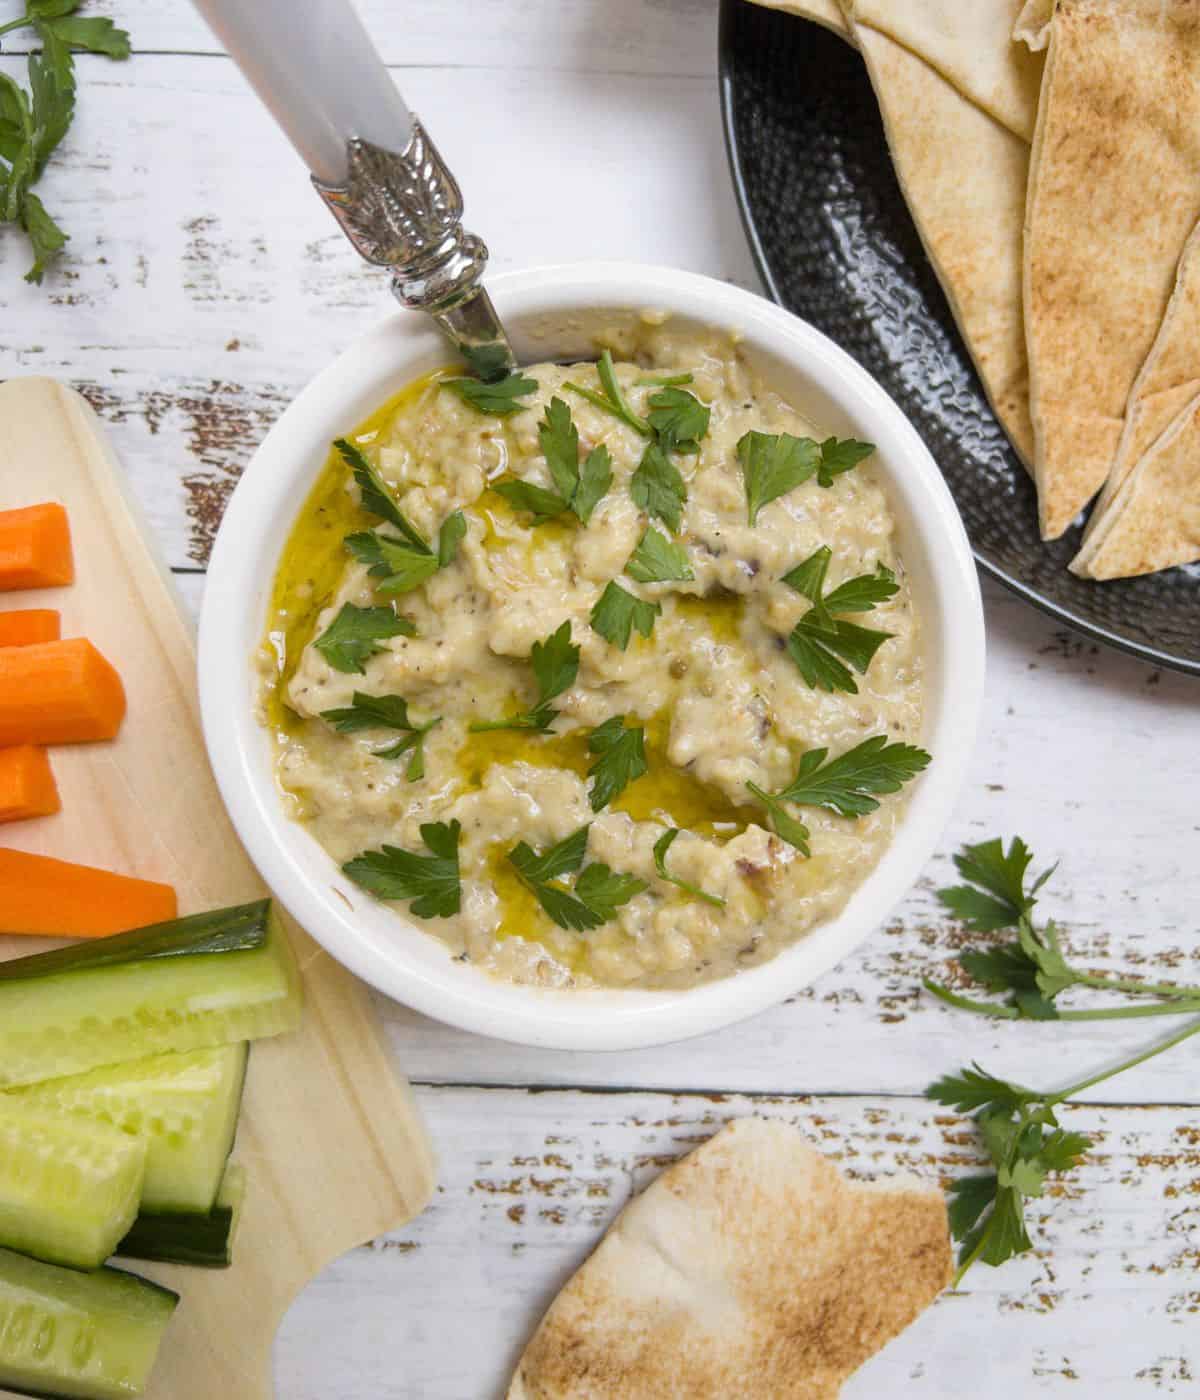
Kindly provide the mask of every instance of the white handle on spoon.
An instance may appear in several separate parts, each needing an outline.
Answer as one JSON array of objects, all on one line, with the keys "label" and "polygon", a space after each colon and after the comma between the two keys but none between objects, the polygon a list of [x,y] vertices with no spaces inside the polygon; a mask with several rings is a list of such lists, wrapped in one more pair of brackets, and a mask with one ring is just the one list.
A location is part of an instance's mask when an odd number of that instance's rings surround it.
[{"label": "white handle on spoon", "polygon": [[331,186],[345,185],[348,174],[348,142],[354,137],[390,151],[402,152],[412,139],[413,119],[349,0],[194,0],[198,8],[317,180]]}]

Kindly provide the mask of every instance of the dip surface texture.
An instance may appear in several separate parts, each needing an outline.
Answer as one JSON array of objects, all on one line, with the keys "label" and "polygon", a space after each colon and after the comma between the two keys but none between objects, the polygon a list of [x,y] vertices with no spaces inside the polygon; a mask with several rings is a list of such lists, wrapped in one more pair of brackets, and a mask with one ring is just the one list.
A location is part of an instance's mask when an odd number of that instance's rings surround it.
[{"label": "dip surface texture", "polygon": [[[467,527],[454,559],[413,590],[392,598],[342,544],[347,533],[389,527],[365,511],[350,469],[335,454],[296,523],[279,568],[262,659],[262,713],[277,739],[277,780],[289,808],[339,864],[385,844],[423,853],[422,823],[460,822],[461,909],[450,917],[412,919],[463,959],[507,979],[553,986],[686,987],[760,963],[839,910],[880,857],[904,808],[905,794],[883,795],[878,809],[854,818],[813,807],[791,809],[811,831],[808,857],[778,836],[746,783],[774,793],[793,779],[802,752],[825,747],[833,757],[874,735],[916,743],[923,713],[919,630],[885,492],[870,459],[822,487],[815,476],[762,507],[751,527],[738,443],[749,430],[823,440],[827,435],[758,381],[727,336],[684,333],[648,320],[609,339],[628,404],[643,417],[661,386],[636,382],[646,374],[692,374],[687,389],[712,411],[698,451],[669,453],[688,490],[677,532],[638,508],[629,486],[648,443],[633,427],[563,385],[568,381],[599,391],[596,365],[538,365],[522,372],[538,385],[507,417],[485,414],[432,377],[405,390],[353,436],[412,525],[435,546],[442,522],[461,508]],[[811,688],[787,650],[787,638],[812,603],[780,579],[825,545],[831,550],[825,590],[884,565],[895,572],[896,594],[848,620],[889,633],[852,693]],[[586,856],[647,885],[598,928],[580,933],[555,925],[507,857],[522,840],[539,852],[589,823]],[[612,483],[585,525],[568,511],[540,525],[490,488],[500,478],[553,487],[538,428],[555,396],[566,402],[580,438],[580,460],[601,443],[612,457]],[[558,713],[548,733],[517,729],[472,732],[468,726],[530,709],[538,699],[529,655],[566,621],[580,653],[577,679],[553,704]],[[616,715],[644,728],[647,770],[598,813],[589,805],[589,733]],[[315,644],[347,602],[361,608],[393,604],[417,634],[385,638],[359,674],[335,669]],[[342,734],[321,714],[352,705],[355,693],[404,697],[414,724],[439,719],[424,737],[424,775],[410,781],[407,759],[378,756],[402,735],[380,728]],[[634,632],[625,651],[593,629],[590,610],[614,579],[629,594],[662,605],[649,638]],[[639,583],[623,571],[649,524],[686,551],[689,581]],[[681,828],[665,859],[670,874],[723,901],[709,903],[659,876],[653,849],[669,827]]]}]

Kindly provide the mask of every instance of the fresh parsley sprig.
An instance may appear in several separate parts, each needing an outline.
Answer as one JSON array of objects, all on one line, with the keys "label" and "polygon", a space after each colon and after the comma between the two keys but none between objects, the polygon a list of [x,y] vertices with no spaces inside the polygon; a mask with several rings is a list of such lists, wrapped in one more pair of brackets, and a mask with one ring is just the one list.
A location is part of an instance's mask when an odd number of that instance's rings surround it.
[{"label": "fresh parsley sprig", "polygon": [[539,441],[555,486],[554,491],[522,480],[497,481],[492,488],[517,508],[532,513],[535,526],[570,511],[586,526],[596,507],[610,489],[613,475],[611,457],[604,443],[596,445],[580,464],[579,434],[566,403],[555,395],[547,407],[539,431]]},{"label": "fresh parsley sprig", "polygon": [[61,250],[68,238],[31,188],[41,177],[49,159],[68,131],[75,112],[76,88],[72,50],[83,50],[116,59],[129,58],[129,35],[106,17],[80,17],[75,14],[82,0],[28,0],[23,13],[0,27],[0,35],[22,28],[33,28],[42,45],[40,53],[31,53],[27,64],[29,87],[24,89],[9,73],[0,72],[0,220],[22,227],[31,242],[34,258],[25,280],[41,284],[47,263]]},{"label": "fresh parsley sprig", "polygon": [[866,612],[895,595],[899,587],[891,570],[879,563],[874,573],[853,577],[826,594],[823,587],[833,551],[824,545],[782,577],[784,583],[811,601],[812,607],[797,623],[787,641],[787,650],[809,687],[856,694],[859,688],[845,662],[864,675],[880,646],[894,634],[848,622],[834,614]]},{"label": "fresh parsley sprig", "polygon": [[395,527],[414,549],[428,553],[428,547],[424,539],[404,516],[386,484],[362,451],[347,439],[341,438],[334,441],[334,446],[350,470],[359,489],[363,509]]},{"label": "fresh parsley sprig", "polygon": [[409,715],[406,699],[398,696],[377,696],[355,690],[350,707],[339,707],[321,712],[321,716],[339,732],[348,734],[370,729],[388,729],[400,732],[404,737],[382,749],[372,750],[376,757],[394,759],[410,754],[405,776],[410,781],[416,781],[424,777],[424,740],[426,735],[441,722],[441,716],[436,716],[422,724],[415,723]]},{"label": "fresh parsley sprig", "polygon": [[451,390],[466,403],[482,413],[494,416],[508,416],[529,406],[518,401],[537,390],[537,380],[514,370],[499,379],[490,380],[468,377],[458,377],[440,380],[441,387]]},{"label": "fresh parsley sprig", "polygon": [[712,894],[689,882],[670,874],[666,867],[666,856],[672,844],[681,833],[678,828],[668,828],[655,844],[653,852],[656,869],[659,877],[701,900],[714,906],[724,908],[727,902],[723,897]]},{"label": "fresh parsley sprig", "polygon": [[626,726],[624,715],[616,715],[589,733],[588,752],[597,756],[588,770],[588,777],[592,779],[589,800],[592,810],[598,812],[610,803],[631,783],[648,771],[644,742],[645,734],[644,727],[635,725]]},{"label": "fresh parsley sprig", "polygon": [[428,823],[420,826],[421,838],[430,854],[422,855],[386,844],[378,850],[366,851],[343,865],[343,873],[381,900],[408,900],[412,913],[422,918],[449,917],[458,913],[461,906],[461,883],[458,850],[462,825],[455,819],[449,823]]},{"label": "fresh parsley sprig", "polygon": [[652,440],[647,446],[629,484],[630,494],[636,506],[650,516],[660,518],[674,533],[679,530],[684,505],[687,499],[687,488],[682,476],[660,443]]},{"label": "fresh parsley sprig", "polygon": [[955,1111],[973,1114],[994,1171],[962,1178],[951,1185],[950,1227],[960,1249],[954,1285],[958,1286],[973,1262],[997,1266],[1033,1248],[1024,1218],[1027,1201],[1043,1194],[1047,1177],[1073,1168],[1093,1145],[1086,1135],[1062,1130],[1055,1112],[1061,1104],[1092,1087],[1157,1056],[1200,1031],[1198,1019],[1165,1040],[1116,1065],[1052,1093],[1032,1090],[992,1076],[975,1064],[928,1087],[926,1097]]},{"label": "fresh parsley sprig", "polygon": [[788,812],[785,804],[820,807],[846,818],[862,816],[879,808],[878,796],[896,792],[930,763],[931,755],[916,746],[890,741],[883,734],[867,739],[829,760],[827,748],[810,749],[802,755],[794,780],[774,795],[753,783],[746,784],[750,792],[767,808],[774,831],[806,857],[810,855],[808,828]]},{"label": "fresh parsley sprig", "polygon": [[571,641],[571,625],[568,619],[544,641],[533,643],[530,659],[538,693],[536,702],[531,708],[502,720],[475,722],[468,726],[473,733],[512,729],[548,732],[559,712],[550,703],[575,683],[579,667],[580,647]]},{"label": "fresh parsley sprig", "polygon": [[669,539],[652,526],[647,526],[625,566],[624,573],[639,582],[689,581],[695,579],[686,552],[683,546]]},{"label": "fresh parsley sprig", "polygon": [[662,612],[661,604],[648,602],[633,595],[610,580],[589,613],[590,623],[594,630],[622,651],[626,650],[634,630],[646,639],[650,636],[657,618]]},{"label": "fresh parsley sprig", "polygon": [[364,608],[346,602],[326,631],[313,644],[332,668],[344,673],[365,673],[365,661],[385,649],[379,644],[384,640],[401,635],[411,637],[416,635],[416,628],[409,618],[396,614],[390,605]]},{"label": "fresh parsley sprig", "polygon": [[[972,930],[984,934],[1014,929],[1015,940],[961,953],[956,961],[969,978],[1006,998],[1000,1002],[988,1002],[964,996],[935,981],[925,978],[925,987],[940,999],[958,1008],[994,1018],[1011,1019],[1107,1020],[1200,1012],[1200,988],[1087,972],[1070,965],[1063,952],[1058,929],[1052,919],[1038,926],[1033,917],[1039,893],[1056,870],[1052,866],[1030,883],[1027,878],[1033,855],[1020,837],[1013,837],[1006,851],[1000,838],[964,847],[955,857],[955,864],[965,883],[938,891],[940,902]],[[1128,994],[1137,997],[1158,997],[1158,1001],[1070,1010],[1061,1009],[1056,1002],[1061,993],[1073,987]]]},{"label": "fresh parsley sprig", "polygon": [[404,537],[392,536],[377,530],[357,532],[345,537],[344,544],[353,557],[365,564],[378,592],[387,595],[397,595],[412,591],[455,560],[458,546],[466,532],[466,521],[463,512],[456,510],[441,524],[436,552],[414,531]]},{"label": "fresh parsley sprig", "polygon": [[602,393],[572,381],[565,381],[563,387],[617,418],[643,437],[651,437],[653,431],[648,421],[635,413],[625,396],[616,374],[611,352],[607,348],[601,353],[597,366],[597,371]]},{"label": "fresh parsley sprig", "polygon": [[814,439],[783,433],[776,435],[750,430],[737,443],[737,453],[742,465],[749,524],[756,524],[758,513],[764,506],[815,476],[820,487],[831,487],[836,478],[855,467],[875,450],[873,445],[851,439],[841,440],[831,437],[818,444]]},{"label": "fresh parsley sprig", "polygon": [[648,398],[649,409],[647,420],[663,450],[691,454],[698,453],[701,439],[708,431],[711,410],[689,391],[676,386],[665,386]]},{"label": "fresh parsley sprig", "polygon": [[[548,916],[560,927],[579,932],[592,930],[611,920],[618,909],[648,887],[646,882],[629,874],[614,871],[604,863],[593,862],[582,869],[590,827],[586,825],[540,854],[522,840],[508,855],[509,860]],[[574,886],[569,889],[560,882],[567,874],[575,874]]]}]

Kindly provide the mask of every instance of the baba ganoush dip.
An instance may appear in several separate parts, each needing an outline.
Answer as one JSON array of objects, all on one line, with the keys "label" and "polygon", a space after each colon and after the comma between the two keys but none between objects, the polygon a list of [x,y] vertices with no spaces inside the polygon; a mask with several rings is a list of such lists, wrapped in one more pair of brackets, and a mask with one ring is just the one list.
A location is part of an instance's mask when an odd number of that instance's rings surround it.
[{"label": "baba ganoush dip", "polygon": [[413,383],[338,447],[293,528],[278,569],[261,661],[263,718],[275,734],[277,781],[290,811],[360,886],[436,936],[461,960],[513,981],[563,987],[685,988],[763,962],[837,912],[880,858],[903,812],[904,786],[923,766],[920,626],[894,535],[894,518],[867,444],[833,439],[757,379],[730,336],[683,331],[646,314],[605,337],[603,364],[538,364],[493,386],[447,373]]}]

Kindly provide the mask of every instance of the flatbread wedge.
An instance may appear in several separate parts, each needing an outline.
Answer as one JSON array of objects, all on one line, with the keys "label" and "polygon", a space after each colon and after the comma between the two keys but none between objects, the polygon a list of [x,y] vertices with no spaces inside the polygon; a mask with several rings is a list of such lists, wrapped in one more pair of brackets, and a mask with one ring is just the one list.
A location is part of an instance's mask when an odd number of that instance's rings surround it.
[{"label": "flatbread wedge", "polygon": [[848,28],[843,18],[837,0],[754,0],[754,2],[764,8],[783,11],[817,23],[845,38],[849,38]]},{"label": "flatbread wedge", "polygon": [[895,168],[919,232],[996,415],[1022,459],[1028,464],[1033,460],[1033,432],[1029,414],[1028,377],[1022,309],[1022,231],[1029,156],[1028,145],[970,101],[922,59],[880,31],[856,21],[853,38],[863,53],[880,107]]},{"label": "flatbread wedge", "polygon": [[1200,5],[1191,0],[1060,0],[1054,9],[1032,156],[1025,225],[1024,296],[1041,531],[1045,538],[1060,537],[1107,478],[1117,455],[1127,398],[1166,311],[1180,252],[1200,213]]},{"label": "flatbread wedge", "polygon": [[719,1400],[769,1396],[773,1400],[835,1400],[844,1378],[916,1318],[950,1280],[952,1270],[945,1202],[939,1190],[908,1177],[870,1183],[850,1182],[793,1127],[761,1118],[736,1120],[662,1175],[624,1209],[594,1253],[559,1293],[520,1360],[507,1400]]},{"label": "flatbread wedge", "polygon": [[1023,0],[840,0],[850,21],[876,29],[924,60],[964,96],[1025,142],[1031,142],[1035,128],[1043,58],[1011,40],[1012,32]]},{"label": "flatbread wedge", "polygon": [[1200,560],[1200,393],[1183,410],[1131,470],[1096,523],[1070,568],[1084,578],[1103,580],[1139,575]]}]

